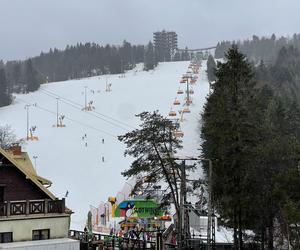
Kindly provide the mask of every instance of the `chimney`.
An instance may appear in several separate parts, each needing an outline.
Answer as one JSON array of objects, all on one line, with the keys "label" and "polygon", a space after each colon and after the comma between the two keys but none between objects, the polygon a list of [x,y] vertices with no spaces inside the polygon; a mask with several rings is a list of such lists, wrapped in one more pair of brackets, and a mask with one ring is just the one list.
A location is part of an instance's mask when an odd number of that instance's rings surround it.
[{"label": "chimney", "polygon": [[12,151],[13,155],[21,155],[22,153],[21,146],[18,144],[13,144],[11,148],[9,149]]}]

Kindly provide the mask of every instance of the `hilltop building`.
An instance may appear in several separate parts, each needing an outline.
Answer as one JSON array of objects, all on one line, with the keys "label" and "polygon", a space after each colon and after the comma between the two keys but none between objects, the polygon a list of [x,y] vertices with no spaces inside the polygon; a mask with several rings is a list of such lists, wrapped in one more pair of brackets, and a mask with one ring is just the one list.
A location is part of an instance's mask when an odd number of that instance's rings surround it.
[{"label": "hilltop building", "polygon": [[156,54],[158,61],[172,61],[174,55],[178,47],[178,40],[176,32],[172,31],[167,31],[163,30],[163,31],[154,32],[153,34],[153,38],[154,46]]}]

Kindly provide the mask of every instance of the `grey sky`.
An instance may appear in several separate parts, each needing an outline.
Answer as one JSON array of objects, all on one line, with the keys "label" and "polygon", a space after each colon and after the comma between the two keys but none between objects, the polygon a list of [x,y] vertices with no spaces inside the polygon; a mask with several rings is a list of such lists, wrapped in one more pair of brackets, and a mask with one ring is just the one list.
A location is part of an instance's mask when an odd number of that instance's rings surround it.
[{"label": "grey sky", "polygon": [[295,33],[300,33],[300,17],[299,13],[300,7],[300,0],[0,0],[0,59],[8,60],[13,59],[22,59],[26,57],[37,55],[42,51],[48,51],[50,47],[64,48],[68,44],[75,44],[79,42],[96,42],[102,44],[110,43],[115,44],[121,44],[124,39],[134,44],[145,44],[152,39],[152,32],[164,29],[178,32],[180,47],[187,46],[193,48],[214,45],[218,41],[226,39],[241,39],[250,37],[254,34],[261,35],[291,35]]}]

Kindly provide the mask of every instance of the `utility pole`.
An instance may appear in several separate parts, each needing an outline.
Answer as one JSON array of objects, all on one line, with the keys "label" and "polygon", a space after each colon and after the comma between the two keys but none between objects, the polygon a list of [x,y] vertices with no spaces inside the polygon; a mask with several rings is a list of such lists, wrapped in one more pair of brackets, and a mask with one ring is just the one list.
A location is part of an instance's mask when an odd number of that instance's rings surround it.
[{"label": "utility pole", "polygon": [[57,111],[56,109],[57,113],[56,111],[57,115],[56,113],[57,119],[57,124],[56,122],[58,128],[59,126],[59,105],[58,101],[59,103],[59,98],[56,98],[57,104],[56,102],[57,106]]},{"label": "utility pole", "polygon": [[190,100],[189,91],[189,77],[187,77],[187,106],[191,105],[190,104]]},{"label": "utility pole", "polygon": [[184,167],[185,169],[185,160],[182,161],[181,170],[181,175],[180,192],[180,201],[179,226],[179,233],[178,237],[180,240],[178,241],[179,245],[179,249],[183,249],[185,244],[184,226],[184,189],[185,182],[183,174],[183,170],[185,172]]},{"label": "utility pole", "polygon": [[189,242],[187,238],[189,237],[187,237],[189,234],[189,219],[188,212],[185,208],[186,200],[186,169],[185,171],[186,165],[186,160],[184,160],[182,161],[181,170],[181,179],[180,198],[180,207],[181,227],[181,244],[182,249],[188,248]]},{"label": "utility pole", "polygon": [[26,140],[29,140],[29,107],[32,105],[27,104],[26,103],[25,108],[27,112],[27,121],[26,136]]},{"label": "utility pole", "polygon": [[208,162],[209,162],[208,185],[208,211],[207,234],[207,242],[208,248],[209,250],[212,249],[211,246],[211,228],[212,208],[212,196],[211,198],[212,190],[212,162],[209,158]]},{"label": "utility pole", "polygon": [[178,238],[179,239],[178,243],[179,249],[183,249],[188,246],[186,245],[187,241],[187,237],[189,228],[189,225],[184,225],[187,223],[189,224],[188,217],[186,222],[185,217],[184,204],[186,204],[186,183],[185,162],[186,160],[195,161],[208,161],[209,165],[208,182],[208,212],[207,235],[207,250],[215,250],[215,222],[213,214],[212,197],[212,170],[213,172],[212,160],[210,159],[198,157],[179,157],[173,159],[178,160],[182,160],[181,171],[181,175],[180,198],[180,205],[179,232],[180,234]]}]

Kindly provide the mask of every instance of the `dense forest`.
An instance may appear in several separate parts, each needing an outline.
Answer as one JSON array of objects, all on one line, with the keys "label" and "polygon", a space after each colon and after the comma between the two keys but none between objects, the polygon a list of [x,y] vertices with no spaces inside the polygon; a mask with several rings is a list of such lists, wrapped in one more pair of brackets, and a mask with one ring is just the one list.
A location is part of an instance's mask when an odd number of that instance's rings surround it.
[{"label": "dense forest", "polygon": [[259,38],[258,36],[254,35],[251,40],[237,41],[223,41],[218,43],[215,52],[215,58],[223,58],[225,54],[232,45],[232,44],[236,44],[242,53],[246,55],[249,60],[258,63],[262,60],[266,63],[270,64],[274,63],[278,54],[279,50],[283,47],[288,47],[292,46],[295,48],[300,49],[300,34],[294,34],[291,38],[283,37],[277,38],[274,34],[270,37],[263,37]]},{"label": "dense forest", "polygon": [[[203,125],[201,131],[203,157],[213,159],[214,164],[213,177],[213,198],[215,209],[222,219],[222,224],[234,228],[234,249],[246,249],[244,243],[252,242],[259,245],[259,249],[287,249],[288,243],[295,249],[300,249],[300,199],[299,195],[300,185],[300,112],[299,99],[300,53],[296,47],[283,47],[278,51],[274,62],[266,65],[262,62],[256,67],[239,50],[235,44],[225,55],[225,62],[217,64],[215,71],[216,80],[212,85],[213,92],[208,98],[202,118]],[[203,169],[207,171],[205,164]]]},{"label": "dense forest", "polygon": [[109,73],[111,74],[122,73],[126,70],[132,69],[136,63],[144,62],[145,54],[151,54],[146,58],[153,61],[146,63],[145,69],[152,69],[156,63],[155,56],[151,51],[153,46],[150,42],[148,46],[138,45],[132,45],[128,42],[124,41],[122,46],[113,46],[109,45],[103,46],[94,43],[78,44],[74,46],[67,46],[64,50],[50,49],[48,53],[43,52],[38,56],[29,59],[24,61],[9,61],[5,64],[2,62],[0,66],[5,69],[7,78],[12,91],[17,92],[24,92],[33,91],[37,88],[30,86],[33,74],[39,83],[65,80],[85,77]]},{"label": "dense forest", "polygon": [[[9,61],[5,63],[0,60],[0,69],[4,69],[4,76],[0,80],[0,95],[5,96],[0,103],[0,107],[11,103],[11,93],[25,93],[37,90],[42,83],[75,79],[104,74],[114,74],[123,73],[134,68],[137,63],[144,63],[144,70],[153,70],[158,64],[158,60],[159,56],[151,41],[146,45],[133,45],[126,41],[120,46],[106,45],[105,47],[95,43],[80,43],[74,46],[68,46],[63,50],[51,49],[46,53],[43,52],[38,56],[22,61]],[[175,54],[174,60],[191,60],[187,51]]]}]

